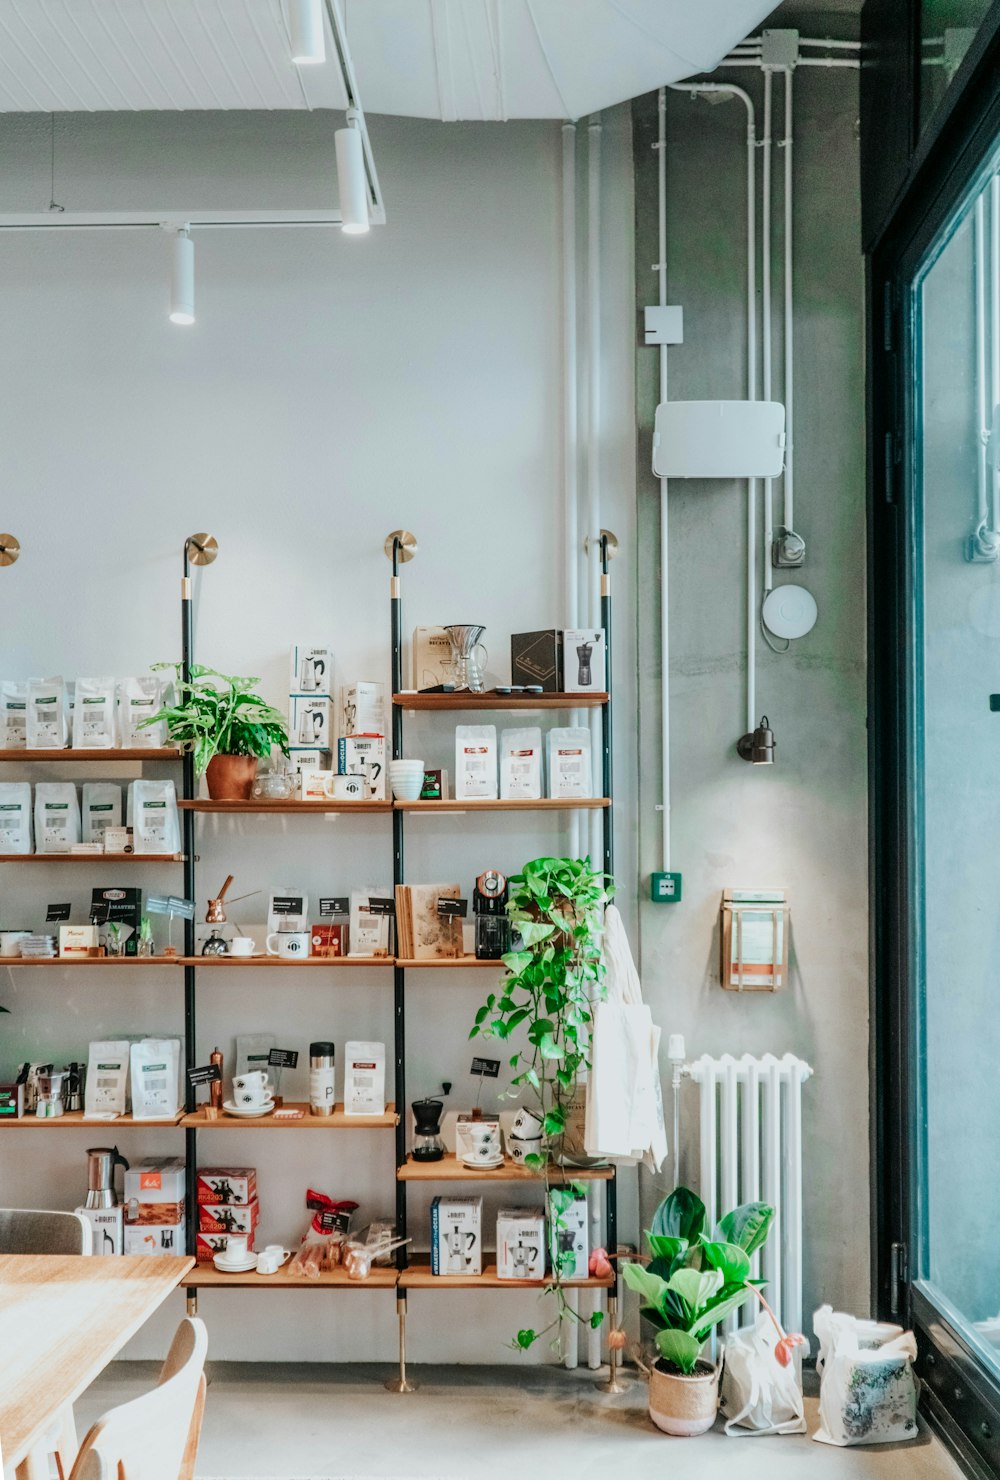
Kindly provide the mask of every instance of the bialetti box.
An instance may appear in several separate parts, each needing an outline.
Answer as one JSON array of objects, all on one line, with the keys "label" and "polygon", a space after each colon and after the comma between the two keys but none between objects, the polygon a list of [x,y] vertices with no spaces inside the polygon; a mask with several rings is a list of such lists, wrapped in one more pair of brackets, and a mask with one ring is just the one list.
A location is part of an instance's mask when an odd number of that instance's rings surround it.
[{"label": "bialetti box", "polygon": [[553,1265],[565,1279],[587,1279],[589,1271],[589,1248],[588,1205],[586,1193],[570,1187],[549,1189],[550,1242],[550,1255]]},{"label": "bialetti box", "polygon": [[196,1184],[196,1200],[199,1205],[222,1205],[247,1204],[255,1200],[257,1195],[256,1170],[251,1168],[206,1167],[198,1169]]},{"label": "bialetti box", "polygon": [[546,692],[559,692],[562,687],[562,633],[554,629],[511,635],[511,669],[512,683],[516,685],[539,686]]},{"label": "bialetti box", "polygon": [[290,649],[289,695],[330,695],[333,691],[333,653],[330,647],[295,644]]},{"label": "bialetti box", "polygon": [[248,1204],[226,1205],[210,1205],[200,1204],[199,1209],[199,1231],[208,1234],[218,1233],[253,1234],[259,1221],[259,1201],[255,1199]]},{"label": "bialetti box", "polygon": [[80,1206],[73,1210],[90,1222],[92,1234],[92,1255],[99,1256],[119,1255],[123,1253],[124,1210],[121,1206],[101,1208],[88,1208]]},{"label": "bialetti box", "polygon": [[356,734],[339,737],[337,751],[339,775],[359,774],[367,778],[368,798],[372,800],[384,800],[386,795],[385,750],[385,740],[382,734]]},{"label": "bialetti box", "polygon": [[482,1273],[482,1221],[483,1197],[463,1198],[436,1196],[431,1205],[431,1258],[432,1274],[441,1276],[478,1275]]},{"label": "bialetti box", "polygon": [[501,1279],[518,1280],[541,1280],[545,1274],[546,1255],[544,1210],[540,1208],[499,1209],[496,1230],[497,1275]]}]

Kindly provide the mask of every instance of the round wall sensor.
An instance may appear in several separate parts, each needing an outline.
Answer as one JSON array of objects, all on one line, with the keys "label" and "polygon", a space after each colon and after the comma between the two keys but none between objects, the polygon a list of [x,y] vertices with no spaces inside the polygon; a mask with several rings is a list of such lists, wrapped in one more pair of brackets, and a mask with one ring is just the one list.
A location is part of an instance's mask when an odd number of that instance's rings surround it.
[{"label": "round wall sensor", "polygon": [[772,590],[765,599],[762,611],[763,621],[774,636],[786,639],[797,639],[807,634],[816,623],[818,612],[816,601],[806,588],[791,584],[786,584]]}]

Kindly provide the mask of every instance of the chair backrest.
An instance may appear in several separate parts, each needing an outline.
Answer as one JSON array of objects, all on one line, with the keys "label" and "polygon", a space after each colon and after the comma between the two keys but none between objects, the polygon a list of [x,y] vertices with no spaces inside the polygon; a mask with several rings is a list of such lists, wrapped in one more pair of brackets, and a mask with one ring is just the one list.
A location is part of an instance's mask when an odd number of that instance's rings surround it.
[{"label": "chair backrest", "polygon": [[83,1440],[69,1480],[183,1480],[192,1475],[205,1389],[203,1370],[207,1352],[207,1330],[201,1319],[185,1317],[179,1326],[155,1388],[140,1397],[109,1411],[94,1425]]},{"label": "chair backrest", "polygon": [[92,1251],[92,1232],[90,1223],[81,1214],[55,1211],[20,1209],[0,1209],[0,1254],[16,1254],[89,1255]]}]

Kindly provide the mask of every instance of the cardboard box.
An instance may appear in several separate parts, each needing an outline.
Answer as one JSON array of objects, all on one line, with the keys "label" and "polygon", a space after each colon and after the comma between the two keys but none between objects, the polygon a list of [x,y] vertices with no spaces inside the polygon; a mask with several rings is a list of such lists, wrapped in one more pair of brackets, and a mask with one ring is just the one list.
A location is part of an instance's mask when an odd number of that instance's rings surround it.
[{"label": "cardboard box", "polygon": [[142,1203],[135,1199],[130,1199],[123,1203],[125,1215],[125,1226],[165,1226],[185,1221],[185,1205],[183,1201],[172,1202]]},{"label": "cardboard box", "polygon": [[[228,1244],[228,1235],[222,1233],[212,1234],[196,1233],[195,1257],[198,1264],[212,1263],[216,1254],[225,1252]],[[254,1237],[251,1233],[248,1237],[247,1246],[249,1252],[254,1252]]]},{"label": "cardboard box", "polygon": [[546,1261],[545,1214],[542,1208],[499,1209],[497,1216],[496,1236],[497,1278],[513,1280],[540,1280],[544,1278]]},{"label": "cardboard box", "polygon": [[430,770],[425,770],[424,780],[420,796],[421,800],[447,800],[449,796],[449,774],[447,768],[435,768]]},{"label": "cardboard box", "polygon": [[124,1174],[123,1195],[126,1225],[168,1225],[183,1221],[186,1184],[186,1167],[183,1157],[162,1158],[147,1157],[132,1164]]},{"label": "cardboard box", "polygon": [[384,800],[386,795],[385,739],[383,735],[369,734],[340,737],[338,741],[338,772],[343,775],[362,774],[367,776],[369,800]]},{"label": "cardboard box", "polygon": [[298,773],[307,770],[332,770],[332,750],[315,747],[302,747],[292,745],[289,749],[289,767],[291,771]]},{"label": "cardboard box", "polygon": [[24,1083],[5,1082],[0,1084],[0,1121],[20,1118],[24,1117]]},{"label": "cardboard box", "polygon": [[310,956],[322,958],[335,958],[348,955],[349,947],[349,927],[347,923],[334,923],[321,922],[311,927]]},{"label": "cardboard box", "polygon": [[257,1195],[256,1169],[248,1168],[207,1167],[198,1169],[196,1180],[196,1200],[199,1205],[233,1205],[246,1204],[255,1200]]},{"label": "cardboard box", "polygon": [[248,1204],[224,1205],[199,1205],[199,1232],[209,1234],[253,1234],[259,1221],[259,1203],[256,1198]]},{"label": "cardboard box", "polygon": [[328,695],[314,694],[310,695],[294,695],[289,697],[289,739],[300,749],[310,748],[324,750],[331,750],[333,737],[333,701]]},{"label": "cardboard box", "polygon": [[585,1192],[579,1194],[571,1185],[563,1188],[551,1188],[548,1196],[549,1218],[549,1251],[553,1268],[558,1268],[563,1278],[576,1280],[589,1278],[589,1229],[588,1200]]},{"label": "cardboard box", "polygon": [[463,1198],[436,1196],[431,1204],[431,1260],[432,1274],[439,1276],[478,1275],[482,1273],[482,1223],[483,1197]]},{"label": "cardboard box", "polygon": [[333,650],[327,646],[315,646],[303,644],[293,644],[290,650],[289,695],[333,694]]},{"label": "cardboard box", "polygon": [[92,1254],[96,1256],[121,1255],[123,1251],[124,1209],[121,1206],[93,1209],[78,1206],[74,1211],[80,1214],[90,1223],[92,1232]]},{"label": "cardboard box", "polygon": [[98,945],[98,934],[97,927],[93,925],[80,926],[68,925],[61,925],[59,929],[59,954],[61,958],[76,959],[87,958],[89,949]]},{"label": "cardboard box", "polygon": [[452,648],[450,639],[442,626],[419,626],[414,629],[412,648],[412,676],[414,689],[418,690],[435,687],[446,681],[452,660]]},{"label": "cardboard box", "polygon": [[124,1230],[124,1255],[176,1256],[185,1254],[185,1231],[183,1219],[169,1224],[126,1224]]},{"label": "cardboard box", "polygon": [[91,918],[101,927],[113,922],[124,928],[124,956],[137,956],[138,936],[142,913],[142,889],[133,887],[92,889]]},{"label": "cardboard box", "polygon": [[529,633],[511,634],[511,683],[517,685],[540,685],[545,692],[562,692],[563,675],[562,634],[558,629],[548,629]]},{"label": "cardboard box", "polygon": [[565,629],[562,634],[563,691],[569,693],[580,693],[584,694],[605,691],[607,687],[605,634],[603,629],[598,630],[592,629]]},{"label": "cardboard box", "polygon": [[367,681],[341,688],[341,708],[342,720],[340,734],[344,736],[359,734],[371,734],[386,735],[385,688],[384,683]]},{"label": "cardboard box", "polygon": [[328,788],[334,774],[333,770],[308,767],[304,767],[299,770],[299,799],[303,801],[320,801],[329,800],[332,792],[332,787]]}]

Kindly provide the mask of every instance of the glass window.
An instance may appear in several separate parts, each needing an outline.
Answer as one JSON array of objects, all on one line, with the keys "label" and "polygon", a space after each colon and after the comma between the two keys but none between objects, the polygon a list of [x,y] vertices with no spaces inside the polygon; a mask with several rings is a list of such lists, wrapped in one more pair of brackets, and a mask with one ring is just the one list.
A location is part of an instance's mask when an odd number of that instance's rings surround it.
[{"label": "glass window", "polygon": [[920,128],[924,128],[934,113],[952,80],[990,7],[991,0],[921,0],[920,25]]}]

